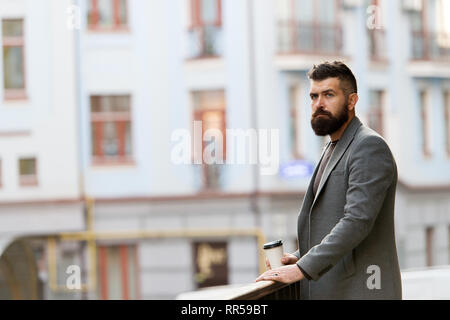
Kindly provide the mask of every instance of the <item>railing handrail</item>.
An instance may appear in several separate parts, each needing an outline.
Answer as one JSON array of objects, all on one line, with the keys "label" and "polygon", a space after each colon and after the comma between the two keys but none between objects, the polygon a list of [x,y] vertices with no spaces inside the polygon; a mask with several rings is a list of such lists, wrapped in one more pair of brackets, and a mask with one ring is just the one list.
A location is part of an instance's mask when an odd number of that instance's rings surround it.
[{"label": "railing handrail", "polygon": [[318,21],[320,22],[314,21],[302,21],[298,19],[278,19],[277,22],[280,25],[287,24],[291,25],[294,24],[297,26],[305,26],[313,28],[325,28],[342,29],[343,27],[341,22],[340,21],[336,21],[332,23]]},{"label": "railing handrail", "polygon": [[257,300],[269,295],[289,285],[287,284],[271,281],[261,281],[252,283],[239,285],[230,285],[214,287],[210,287],[191,292],[183,293],[177,296],[177,300]]},{"label": "railing handrail", "polygon": [[[332,23],[320,22],[306,22],[292,19],[277,20],[280,40],[284,41],[278,49],[279,53],[287,52],[296,53],[306,53],[325,54],[329,53],[338,54],[342,54],[343,44],[343,27],[340,21],[336,21]],[[332,41],[323,41],[329,36],[333,37]]]},{"label": "railing handrail", "polygon": [[188,53],[188,58],[194,58],[217,57],[223,55],[221,48],[222,42],[221,37],[221,33],[223,33],[223,29],[221,25],[210,24],[208,25],[195,26],[188,28],[188,34],[194,37],[189,40],[191,45],[193,45],[193,52]]},{"label": "railing handrail", "polygon": [[417,30],[413,30],[410,32],[414,35],[426,35],[424,36],[434,35],[449,36],[450,38],[450,32],[442,31],[443,30],[433,31],[425,31]]},{"label": "railing handrail", "polygon": [[442,31],[433,31],[411,30],[413,50],[412,53],[412,60],[443,60],[448,61],[450,58],[450,33]]}]

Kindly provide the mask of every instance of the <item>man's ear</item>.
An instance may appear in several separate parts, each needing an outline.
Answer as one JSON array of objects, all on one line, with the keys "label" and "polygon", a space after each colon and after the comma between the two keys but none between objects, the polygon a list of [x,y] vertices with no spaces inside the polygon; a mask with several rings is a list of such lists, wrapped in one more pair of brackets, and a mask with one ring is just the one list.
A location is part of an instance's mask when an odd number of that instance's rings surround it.
[{"label": "man's ear", "polygon": [[353,93],[348,96],[348,109],[351,111],[353,111],[355,107],[357,102],[358,102],[359,98],[357,93]]}]

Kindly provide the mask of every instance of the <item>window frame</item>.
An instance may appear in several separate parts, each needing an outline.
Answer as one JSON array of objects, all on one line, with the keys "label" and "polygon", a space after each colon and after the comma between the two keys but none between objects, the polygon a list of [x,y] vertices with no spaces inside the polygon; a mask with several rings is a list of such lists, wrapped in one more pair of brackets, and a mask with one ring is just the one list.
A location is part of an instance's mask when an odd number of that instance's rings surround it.
[{"label": "window frame", "polygon": [[439,50],[443,48],[439,46],[439,36],[445,36],[450,38],[450,33],[441,30],[435,19],[430,16],[430,12],[437,9],[438,1],[430,2],[426,0],[422,0],[421,9],[417,14],[420,15],[420,22],[421,24],[420,29],[415,29],[410,18],[410,32],[411,42],[413,45],[416,38],[420,37],[421,42],[422,56],[415,56],[414,46],[410,49],[410,61],[427,61],[448,62],[450,58],[450,54],[448,52],[443,54],[439,51],[438,55],[435,55],[436,51],[435,44]]},{"label": "window frame", "polygon": [[[278,20],[278,26],[281,27],[287,26],[289,31],[289,49],[286,51],[278,49],[278,54],[291,54],[332,55],[343,55],[343,32],[341,2],[343,0],[333,0],[335,12],[335,18],[333,22],[328,24],[320,21],[320,2],[316,0],[312,0],[312,20],[307,22],[300,20],[297,15],[296,5],[296,0],[289,0],[289,4],[291,13],[288,20]],[[299,26],[308,27],[312,28],[313,32],[312,43],[312,50],[299,47],[298,34]],[[322,47],[320,27],[332,27],[334,34],[334,46],[333,53],[328,51],[327,48]]]},{"label": "window frame", "polygon": [[[25,22],[24,18],[1,18],[2,26],[2,50],[3,80],[4,101],[15,100],[27,100],[27,95],[26,91],[27,89],[26,64],[25,29]],[[5,73],[5,59],[4,52],[5,48],[13,48],[18,47],[22,48],[22,66],[23,88],[15,89],[6,88]],[[22,35],[13,37],[4,36],[3,31],[3,21],[20,21],[22,26]]]},{"label": "window frame", "polygon": [[[33,187],[38,186],[38,159],[35,157],[20,157],[18,161],[19,184],[22,187]],[[33,174],[27,174],[25,175],[21,174],[20,166],[20,162],[23,160],[34,160],[34,169],[35,173]]]},{"label": "window frame", "polygon": [[[369,93],[371,95],[376,95],[377,97],[378,104],[377,105],[373,105],[369,95],[369,102],[368,121],[369,127],[378,133],[379,135],[384,136],[384,111],[385,97],[386,91],[383,89],[371,89]],[[371,125],[371,117],[377,117],[377,123],[379,127],[374,129]]]},{"label": "window frame", "polygon": [[211,26],[222,27],[222,0],[214,0],[217,2],[216,21],[212,23],[205,23],[202,19],[201,14],[202,16],[202,0],[190,0],[190,23],[189,30],[192,30],[196,28],[203,28],[207,26]]},{"label": "window frame", "polygon": [[[133,151],[132,116],[132,96],[128,94],[123,95],[90,95],[90,124],[91,154],[92,164],[96,166],[109,165],[134,165]],[[92,112],[93,100],[95,98],[104,98],[125,97],[125,96],[129,98],[129,111],[107,112],[102,111],[98,112]],[[105,123],[113,122],[116,130],[118,143],[118,151],[116,156],[105,156],[103,150],[102,145],[104,141],[104,132],[103,130]],[[130,126],[130,146],[131,150],[130,155],[126,155],[126,125],[128,122]]]},{"label": "window frame", "polygon": [[[121,19],[120,8],[120,0],[111,0],[113,8],[113,25],[110,27],[106,26],[102,26],[99,22],[100,22],[100,15],[99,11],[98,0],[89,0],[92,7],[92,23],[88,20],[87,25],[89,31],[96,32],[129,32],[129,10],[128,8],[129,4],[128,0],[124,0],[125,2],[124,14],[126,17],[126,23],[122,23]],[[88,10],[88,16],[89,14],[89,8]]]},{"label": "window frame", "polygon": [[[212,58],[218,58],[222,56],[224,52],[219,52],[220,44],[219,40],[220,38],[220,33],[222,29],[222,0],[216,0],[216,20],[213,22],[206,22],[202,20],[202,0],[189,0],[189,17],[187,30],[189,35],[196,37],[198,39],[192,39],[188,41],[193,41],[194,46],[198,46],[198,52],[187,57],[187,60],[192,60]],[[207,32],[212,27],[214,31],[219,33],[214,35],[211,40],[211,35]]]},{"label": "window frame", "polygon": [[[387,48],[386,27],[383,20],[379,28],[373,28],[371,29],[367,28],[369,44],[369,49],[370,61],[374,62],[388,63],[387,50],[382,50]],[[380,17],[385,20],[384,13],[385,8],[381,4],[379,0],[370,0],[370,5],[378,7],[381,11],[382,16]]]},{"label": "window frame", "polygon": [[221,123],[220,128],[213,128],[220,130],[222,133],[223,150],[222,151],[223,163],[226,164],[226,113],[224,109],[206,109],[202,110],[194,110],[194,121],[202,121],[202,142],[201,146],[202,154],[201,152],[202,158],[202,190],[205,191],[214,190],[218,187],[220,190],[220,185],[214,185],[211,181],[213,180],[212,173],[209,169],[213,169],[209,166],[218,166],[219,174],[220,177],[221,164],[213,163],[215,164],[209,164],[205,163],[203,157],[207,144],[203,139],[205,132],[206,132],[203,119],[204,119],[203,115],[209,112],[214,112],[221,113],[222,119]]},{"label": "window frame", "polygon": [[[226,90],[222,88],[217,89],[195,90],[190,93],[191,94],[193,121],[202,121],[201,144],[201,168],[202,172],[201,176],[202,182],[200,192],[206,192],[222,188],[221,187],[219,182],[218,185],[214,185],[211,181],[213,181],[212,173],[209,169],[214,170],[211,166],[216,166],[219,177],[223,167],[222,165],[216,163],[209,165],[205,162],[203,157],[205,149],[207,145],[203,138],[206,131],[203,119],[204,119],[203,115],[209,112],[221,113],[221,118],[220,127],[213,128],[220,130],[222,134],[223,149],[222,150],[223,163],[226,164],[227,154],[227,149],[226,128],[227,124],[226,113]],[[209,94],[222,94],[220,104],[212,106],[207,103],[201,101],[203,95]],[[192,157],[192,163],[196,163],[198,155],[195,154],[196,150],[193,150]],[[192,126],[191,130],[193,139],[196,138],[194,130],[196,129]],[[196,141],[193,141],[192,146],[196,145]],[[196,97],[198,97],[198,102],[196,102]]]},{"label": "window frame", "polygon": [[141,299],[140,295],[139,266],[137,244],[121,244],[117,245],[98,245],[99,269],[99,299],[104,300],[109,300],[108,287],[109,280],[108,277],[108,263],[109,265],[107,250],[109,249],[118,250],[119,260],[121,291],[122,300],[130,300],[130,296],[129,269],[130,267],[128,261],[129,255],[131,255],[134,262],[134,286],[135,290],[134,295],[137,300]]}]

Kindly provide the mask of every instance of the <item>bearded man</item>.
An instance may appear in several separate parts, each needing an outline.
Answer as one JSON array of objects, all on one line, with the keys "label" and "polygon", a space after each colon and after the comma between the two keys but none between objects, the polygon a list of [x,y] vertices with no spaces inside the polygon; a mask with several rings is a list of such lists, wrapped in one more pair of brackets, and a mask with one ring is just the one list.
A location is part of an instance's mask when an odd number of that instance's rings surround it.
[{"label": "bearded man", "polygon": [[314,172],[302,204],[297,223],[298,241],[298,250],[291,254],[285,253],[281,261],[285,265],[279,268],[270,269],[258,277],[255,281],[270,280],[286,283],[300,282],[300,299],[401,299],[402,295],[400,271],[395,240],[394,221],[394,209],[397,180],[397,169],[395,160],[385,140],[374,131],[363,125],[355,114],[355,107],[358,101],[357,82],[352,72],[344,63],[336,61],[332,63],[326,62],[312,68],[308,75],[310,80],[311,88],[310,92],[312,112],[311,125],[317,136],[330,136],[330,141],[327,145]]}]

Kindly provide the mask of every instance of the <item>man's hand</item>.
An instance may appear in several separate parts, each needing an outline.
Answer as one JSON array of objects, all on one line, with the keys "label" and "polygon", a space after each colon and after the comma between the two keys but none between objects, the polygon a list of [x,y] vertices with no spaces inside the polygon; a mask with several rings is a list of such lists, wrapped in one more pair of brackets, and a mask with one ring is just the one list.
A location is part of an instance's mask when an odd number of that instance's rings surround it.
[{"label": "man's hand", "polygon": [[[285,265],[295,264],[298,260],[298,259],[295,255],[287,253],[283,253],[283,257],[281,259],[281,263]],[[266,258],[265,260],[266,266],[270,271],[271,267],[269,260]]]},{"label": "man's hand", "polygon": [[254,282],[263,281],[275,281],[288,284],[296,282],[301,280],[305,277],[296,264],[292,264],[285,266],[267,271],[260,275]]},{"label": "man's hand", "polygon": [[284,265],[288,265],[295,264],[298,260],[297,256],[288,253],[284,253],[282,258],[281,261]]}]

